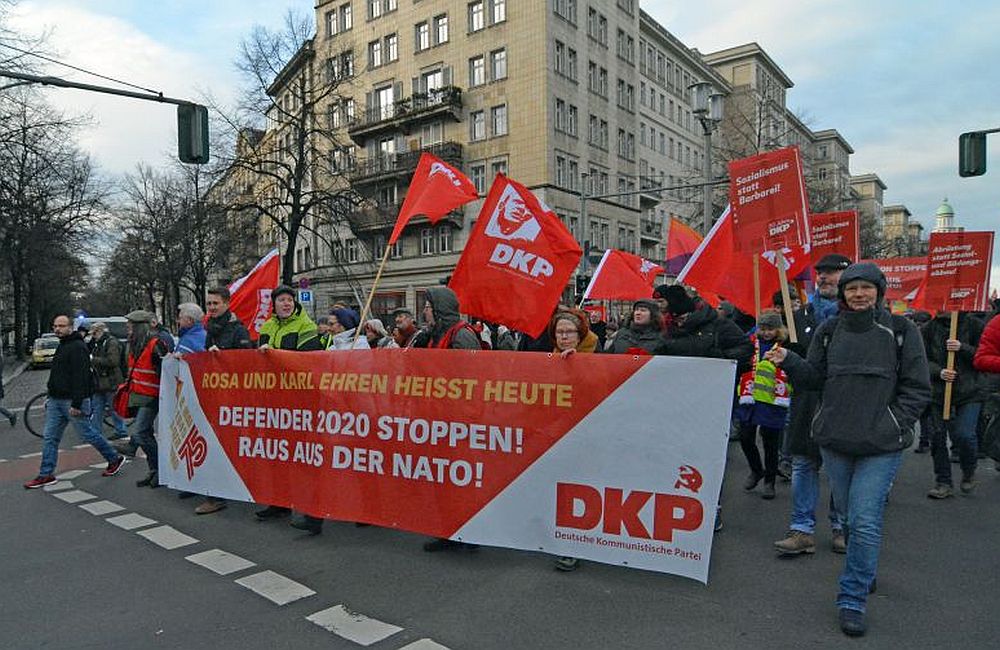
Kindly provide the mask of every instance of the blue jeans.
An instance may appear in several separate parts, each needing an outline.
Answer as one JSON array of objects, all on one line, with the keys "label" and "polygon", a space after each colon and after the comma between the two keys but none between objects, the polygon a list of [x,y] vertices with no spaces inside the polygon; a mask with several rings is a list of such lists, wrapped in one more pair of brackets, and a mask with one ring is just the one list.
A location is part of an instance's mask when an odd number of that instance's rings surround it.
[{"label": "blue jeans", "polygon": [[839,579],[838,607],[864,612],[870,587],[876,575],[881,541],[883,514],[887,497],[902,458],[902,451],[869,456],[849,456],[822,447],[821,452],[830,481],[835,504],[840,512],[846,512],[847,550],[845,564]]},{"label": "blue jeans", "polygon": [[148,467],[150,471],[158,471],[158,446],[154,431],[158,410],[158,405],[155,401],[152,405],[140,407],[133,422],[133,432],[131,438],[133,443],[142,448],[147,458]]},{"label": "blue jeans", "polygon": [[[816,525],[815,514],[819,496],[819,472],[821,461],[813,457],[801,455],[792,455],[792,509],[790,529],[808,534],[814,534]],[[831,492],[829,511],[829,518],[831,530],[839,533],[844,528],[843,516],[834,503],[832,491]]]},{"label": "blue jeans", "polygon": [[124,419],[117,414],[112,407],[113,398],[115,393],[111,392],[95,392],[92,398],[94,427],[99,433],[103,434],[103,419],[105,411],[109,413],[116,433],[120,436],[126,435],[126,425]]},{"label": "blue jeans", "polygon": [[931,449],[936,483],[952,486],[952,474],[947,443],[947,439],[950,435],[952,442],[957,448],[963,475],[970,477],[974,474],[978,462],[977,457],[978,448],[977,433],[977,426],[982,403],[976,402],[962,405],[955,408],[955,415],[947,422],[943,421],[942,405],[932,404],[928,417],[930,428]]},{"label": "blue jeans", "polygon": [[68,424],[72,423],[82,441],[90,444],[96,448],[109,463],[116,460],[119,455],[93,426],[91,399],[84,399],[81,404],[82,415],[70,415],[71,400],[48,398],[45,408],[45,426],[43,436],[43,450],[39,476],[52,476],[57,466],[59,446],[64,432]]}]

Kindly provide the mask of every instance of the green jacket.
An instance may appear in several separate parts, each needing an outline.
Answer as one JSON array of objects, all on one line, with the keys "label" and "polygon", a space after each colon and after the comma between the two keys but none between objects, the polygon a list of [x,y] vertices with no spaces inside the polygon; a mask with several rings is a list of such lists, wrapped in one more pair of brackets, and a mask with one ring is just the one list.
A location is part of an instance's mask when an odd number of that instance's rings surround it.
[{"label": "green jacket", "polygon": [[316,325],[298,304],[292,314],[287,319],[280,319],[274,314],[264,323],[260,330],[258,344],[262,345],[266,344],[275,349],[305,351],[322,349]]}]

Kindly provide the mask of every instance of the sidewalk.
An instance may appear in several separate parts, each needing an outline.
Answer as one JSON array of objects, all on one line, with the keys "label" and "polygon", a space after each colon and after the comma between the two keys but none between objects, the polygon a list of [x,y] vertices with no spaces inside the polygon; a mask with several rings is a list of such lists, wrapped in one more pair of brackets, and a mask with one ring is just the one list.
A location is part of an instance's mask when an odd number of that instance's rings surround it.
[{"label": "sidewalk", "polygon": [[5,386],[22,373],[27,368],[28,364],[27,360],[19,360],[15,357],[6,355],[3,357],[2,378],[2,385]]}]

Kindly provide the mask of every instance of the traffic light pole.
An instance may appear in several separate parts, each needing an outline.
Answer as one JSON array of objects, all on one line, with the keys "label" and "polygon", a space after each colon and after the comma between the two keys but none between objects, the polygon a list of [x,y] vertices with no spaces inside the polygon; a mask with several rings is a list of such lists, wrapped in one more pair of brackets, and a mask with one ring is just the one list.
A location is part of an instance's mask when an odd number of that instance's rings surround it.
[{"label": "traffic light pole", "polygon": [[103,86],[70,81],[56,77],[35,75],[0,69],[0,76],[20,80],[26,82],[114,95],[174,105],[178,106],[179,146],[179,156],[183,162],[202,164],[208,161],[208,137],[207,108],[189,100],[169,97],[159,93],[142,93]]}]

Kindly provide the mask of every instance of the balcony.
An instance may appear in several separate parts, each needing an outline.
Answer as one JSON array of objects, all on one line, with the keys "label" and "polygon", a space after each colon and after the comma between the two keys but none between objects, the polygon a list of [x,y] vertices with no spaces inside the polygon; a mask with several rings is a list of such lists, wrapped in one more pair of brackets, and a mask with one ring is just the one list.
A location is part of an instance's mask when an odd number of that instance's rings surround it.
[{"label": "balcony", "polygon": [[640,219],[640,238],[644,240],[649,240],[659,242],[664,241],[663,223],[661,222],[647,219]]},{"label": "balcony", "polygon": [[[369,204],[352,211],[346,218],[353,233],[357,236],[367,233],[386,232],[390,231],[394,226],[402,206],[402,202],[388,205]],[[464,225],[464,211],[461,207],[445,215],[438,223],[448,223],[459,229]],[[408,226],[417,226],[428,224],[429,220],[423,215],[416,215],[409,221]]]},{"label": "balcony", "polygon": [[461,88],[453,86],[447,86],[424,93],[415,93],[390,105],[367,109],[348,122],[348,134],[356,143],[361,144],[374,135],[386,131],[401,130],[405,133],[409,133],[412,126],[426,120],[444,117],[460,122],[463,108]]},{"label": "balcony", "polygon": [[347,177],[352,185],[357,186],[393,180],[397,180],[401,177],[412,175],[423,152],[428,152],[447,162],[457,166],[462,164],[462,145],[456,142],[444,142],[401,153],[386,153],[358,161],[350,168],[346,172]]}]

